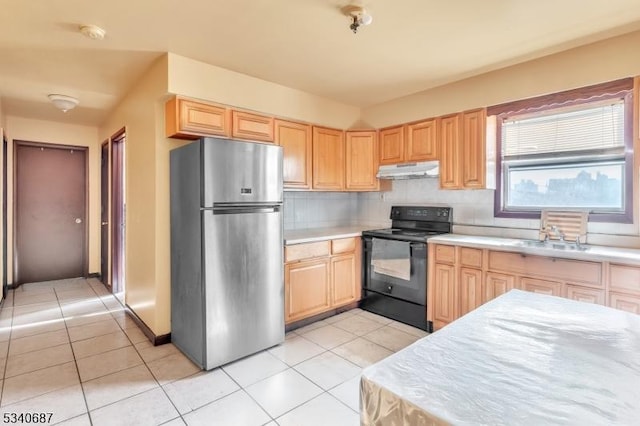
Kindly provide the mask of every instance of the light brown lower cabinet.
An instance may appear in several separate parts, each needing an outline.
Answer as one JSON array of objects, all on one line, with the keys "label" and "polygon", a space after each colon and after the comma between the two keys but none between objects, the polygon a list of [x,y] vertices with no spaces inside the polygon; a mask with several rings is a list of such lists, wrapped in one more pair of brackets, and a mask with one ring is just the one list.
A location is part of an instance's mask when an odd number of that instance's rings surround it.
[{"label": "light brown lower cabinet", "polygon": [[480,306],[483,302],[483,288],[482,271],[480,270],[468,268],[460,268],[459,285],[459,316],[464,315]]},{"label": "light brown lower cabinet", "polygon": [[517,289],[612,307],[640,315],[640,266],[613,263],[557,258],[501,251],[440,244],[430,244],[428,257],[429,267],[429,289],[427,316],[437,330],[481,305],[513,289]]},{"label": "light brown lower cabinet", "polygon": [[492,272],[486,272],[485,287],[483,303],[493,299],[515,288],[517,289],[515,276]]},{"label": "light brown lower cabinet", "polygon": [[329,309],[331,305],[329,290],[330,267],[330,263],[329,259],[316,259],[285,265],[286,283],[287,281],[285,300],[285,321],[289,322],[306,317],[311,316]]},{"label": "light brown lower cabinet", "polygon": [[523,290],[532,292],[540,294],[544,294],[554,296],[562,297],[563,295],[562,286],[564,285],[560,282],[552,281],[534,278],[524,277],[520,279],[520,288]]},{"label": "light brown lower cabinet", "polygon": [[455,270],[454,266],[445,264],[435,264],[434,271],[435,276],[434,291],[437,296],[434,301],[435,303],[433,311],[434,318],[432,321],[436,329],[453,321],[456,317],[456,299],[455,288],[456,284],[455,275]]},{"label": "light brown lower cabinet", "polygon": [[332,283],[331,306],[337,306],[347,304],[359,299],[358,294],[360,287],[356,281],[356,272],[357,270],[355,254],[345,254],[343,255],[335,256],[331,258],[331,279]]},{"label": "light brown lower cabinet", "polygon": [[605,305],[605,294],[604,290],[597,289],[580,286],[570,284],[566,284],[566,297],[570,299],[588,303],[592,303],[601,305]]},{"label": "light brown lower cabinet", "polygon": [[614,292],[610,293],[609,306],[618,309],[622,310],[636,314],[640,314],[640,295],[631,295]]},{"label": "light brown lower cabinet", "polygon": [[355,302],[360,299],[361,285],[361,243],[359,237],[353,237],[312,243],[292,245],[285,247],[285,323],[291,323]]}]

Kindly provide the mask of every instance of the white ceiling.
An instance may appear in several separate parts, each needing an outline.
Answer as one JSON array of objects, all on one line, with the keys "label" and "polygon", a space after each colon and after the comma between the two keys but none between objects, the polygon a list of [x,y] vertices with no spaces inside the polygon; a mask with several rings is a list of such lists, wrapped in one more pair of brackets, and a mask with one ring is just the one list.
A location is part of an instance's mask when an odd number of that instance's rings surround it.
[{"label": "white ceiling", "polygon": [[[354,35],[348,28],[350,21],[339,11],[344,5],[363,2],[343,0],[114,0],[0,0],[0,96],[5,114],[97,125],[103,121],[107,113],[156,58],[168,51],[356,106],[365,107],[488,71],[598,40],[640,29],[640,8],[636,0],[365,0],[364,5],[373,17],[373,23]],[[48,93],[60,93],[80,98],[80,106],[66,115],[58,111],[45,98]],[[105,40],[98,42],[83,37],[77,30],[82,23],[98,24],[108,32]]]}]

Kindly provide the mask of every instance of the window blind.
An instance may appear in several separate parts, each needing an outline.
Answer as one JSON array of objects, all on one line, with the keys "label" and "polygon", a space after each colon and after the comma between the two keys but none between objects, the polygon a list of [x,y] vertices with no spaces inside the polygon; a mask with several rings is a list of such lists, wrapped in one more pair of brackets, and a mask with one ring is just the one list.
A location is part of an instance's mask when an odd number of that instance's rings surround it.
[{"label": "window blind", "polygon": [[596,151],[600,150],[610,152],[618,148],[623,154],[625,142],[625,107],[624,100],[613,100],[607,104],[602,104],[586,107],[582,105],[580,110],[565,111],[542,115],[532,115],[506,118],[502,124],[502,155],[505,160],[536,154],[543,154],[556,155],[560,153],[576,154],[580,151]]}]

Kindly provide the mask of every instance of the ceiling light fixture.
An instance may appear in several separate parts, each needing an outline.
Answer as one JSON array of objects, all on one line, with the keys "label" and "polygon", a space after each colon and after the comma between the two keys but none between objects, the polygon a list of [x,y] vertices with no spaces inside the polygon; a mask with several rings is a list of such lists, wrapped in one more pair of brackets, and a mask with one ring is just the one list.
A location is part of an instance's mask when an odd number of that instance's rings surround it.
[{"label": "ceiling light fixture", "polygon": [[74,108],[79,104],[79,100],[73,97],[64,95],[56,94],[49,94],[48,97],[55,107],[66,113],[68,111]]},{"label": "ceiling light fixture", "polygon": [[363,7],[355,5],[350,5],[343,8],[342,10],[344,14],[350,17],[351,23],[350,28],[353,32],[355,34],[360,26],[364,26],[368,25],[372,23],[372,16],[367,13]]},{"label": "ceiling light fixture", "polygon": [[82,34],[91,39],[96,40],[100,40],[104,39],[106,32],[105,30],[93,24],[87,25],[80,25],[79,30]]}]

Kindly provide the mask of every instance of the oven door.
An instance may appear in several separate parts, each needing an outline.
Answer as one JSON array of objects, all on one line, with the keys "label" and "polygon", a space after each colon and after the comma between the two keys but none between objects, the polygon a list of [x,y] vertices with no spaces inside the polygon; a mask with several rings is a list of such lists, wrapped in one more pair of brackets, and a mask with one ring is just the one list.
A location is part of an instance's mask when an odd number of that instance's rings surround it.
[{"label": "oven door", "polygon": [[372,292],[421,305],[426,306],[427,290],[427,244],[423,242],[413,242],[371,237],[363,237],[364,261],[364,271],[365,277],[363,285],[365,293]]}]

